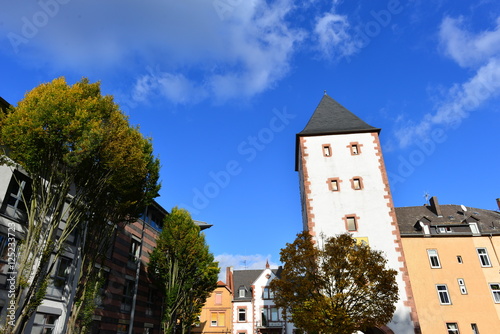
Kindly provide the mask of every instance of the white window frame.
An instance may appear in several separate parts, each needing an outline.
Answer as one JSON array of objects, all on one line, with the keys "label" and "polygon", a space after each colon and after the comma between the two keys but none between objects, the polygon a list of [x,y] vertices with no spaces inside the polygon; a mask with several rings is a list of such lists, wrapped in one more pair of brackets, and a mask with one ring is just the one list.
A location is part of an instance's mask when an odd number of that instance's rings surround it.
[{"label": "white window frame", "polygon": [[246,322],[246,309],[244,308],[238,308],[238,322]]},{"label": "white window frame", "polygon": [[448,334],[457,334],[461,333],[459,331],[458,324],[456,323],[446,323],[446,327],[447,327]]},{"label": "white window frame", "polygon": [[[430,266],[434,269],[441,268],[441,265],[438,253],[439,252],[435,249],[427,249],[427,252],[429,260]],[[435,263],[436,261],[437,263],[437,264]]]},{"label": "white window frame", "polygon": [[246,296],[246,289],[244,287],[240,287],[239,290],[239,298],[245,298]]},{"label": "white window frame", "polygon": [[483,267],[492,267],[491,261],[488,254],[487,249],[488,248],[483,247],[481,248],[476,248],[476,249],[479,259],[482,268]]},{"label": "white window frame", "polygon": [[489,283],[490,290],[492,294],[493,299],[495,303],[500,303],[500,283]]},{"label": "white window frame", "polygon": [[468,294],[467,293],[467,290],[464,279],[462,278],[458,278],[457,280],[461,294],[464,295]]},{"label": "white window frame", "polygon": [[479,332],[478,327],[476,323],[471,323],[471,327],[472,331],[473,334],[479,334]]},{"label": "white window frame", "polygon": [[450,295],[446,284],[437,284],[436,287],[436,289],[441,306],[442,305],[450,305],[452,304]]}]

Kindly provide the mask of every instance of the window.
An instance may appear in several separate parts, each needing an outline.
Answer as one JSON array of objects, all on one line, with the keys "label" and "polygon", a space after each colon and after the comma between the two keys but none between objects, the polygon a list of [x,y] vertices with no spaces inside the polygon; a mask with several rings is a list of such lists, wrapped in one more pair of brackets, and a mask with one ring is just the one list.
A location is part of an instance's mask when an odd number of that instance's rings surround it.
[{"label": "window", "polygon": [[361,190],[363,188],[362,179],[361,177],[356,177],[352,179],[351,178],[351,183],[352,189],[357,190]]},{"label": "window", "polygon": [[246,290],[245,287],[240,287],[239,290],[239,296],[240,298],[244,298],[246,294]]},{"label": "window", "polygon": [[436,285],[436,290],[437,288],[438,295],[440,302],[441,305],[451,305],[451,300],[449,295],[448,290],[446,285]]},{"label": "window", "polygon": [[448,332],[448,334],[459,334],[458,326],[457,323],[446,323],[447,328]]},{"label": "window", "polygon": [[479,236],[481,235],[478,227],[477,223],[469,223],[469,226],[473,235],[475,236]]},{"label": "window", "polygon": [[349,231],[355,231],[357,230],[357,226],[356,219],[355,217],[346,217],[346,223],[348,232]]},{"label": "window", "polygon": [[463,264],[463,260],[461,256],[459,254],[457,257],[457,260],[459,264]]},{"label": "window", "polygon": [[438,233],[451,233],[454,231],[450,228],[452,227],[438,227]]},{"label": "window", "polygon": [[457,280],[461,294],[465,295],[466,293],[467,295],[467,290],[465,284],[464,279],[460,278],[458,279]]},{"label": "window", "polygon": [[441,268],[440,262],[437,250],[433,249],[428,249],[427,251],[431,267],[432,268]]},{"label": "window", "polygon": [[331,155],[331,148],[330,144],[324,144],[323,147],[323,156],[326,157],[330,157]]},{"label": "window", "polygon": [[152,287],[149,287],[148,292],[148,297],[146,307],[147,305],[146,311],[147,312],[145,312],[147,316],[153,316],[153,312],[155,296],[157,295],[157,291]]},{"label": "window", "polygon": [[274,294],[272,290],[271,291],[269,287],[264,287],[263,292],[263,299],[272,299],[274,298]]},{"label": "window", "polygon": [[130,312],[131,310],[135,286],[135,282],[131,280],[126,279],[124,285],[122,299],[122,303],[120,307],[122,313],[123,312]]},{"label": "window", "polygon": [[42,313],[36,313],[35,316],[34,323],[32,331],[32,333],[36,333],[45,334],[53,333],[58,316],[58,315]]},{"label": "window", "polygon": [[67,282],[71,268],[71,259],[64,257],[60,257],[54,274],[51,278],[51,280],[47,289],[47,294],[54,297],[61,298],[63,295]]},{"label": "window", "polygon": [[27,207],[26,203],[28,203],[30,199],[32,191],[31,188],[31,180],[27,176],[15,170],[11,178],[4,203],[2,206],[2,210],[8,215],[13,218],[19,220],[23,220],[27,218]]},{"label": "window", "polygon": [[351,154],[354,155],[358,155],[360,152],[359,145],[357,144],[352,144],[351,147]]},{"label": "window", "polygon": [[223,312],[212,312],[211,315],[211,326],[213,327],[218,326],[220,327],[225,326],[225,313]]},{"label": "window", "polygon": [[215,305],[221,305],[222,303],[222,293],[220,292],[216,292],[215,297]]},{"label": "window", "polygon": [[491,263],[486,248],[477,248],[477,253],[479,257],[480,262],[482,267],[491,267]]},{"label": "window", "polygon": [[2,260],[7,261],[8,259],[8,239],[6,235],[2,234],[0,234],[0,260]]},{"label": "window", "polygon": [[246,320],[246,309],[241,308],[239,309],[238,310],[238,321],[241,322],[245,322]]},{"label": "window", "polygon": [[135,263],[139,258],[140,254],[140,241],[132,237],[129,250],[129,261]]},{"label": "window", "polygon": [[490,285],[489,283],[493,298],[495,303],[500,303],[500,284],[498,283],[491,283]]},{"label": "window", "polygon": [[330,191],[340,191],[340,182],[339,178],[329,178],[327,181],[329,188]]},{"label": "window", "polygon": [[471,327],[472,331],[473,334],[479,334],[479,332],[477,324],[473,323],[471,323]]},{"label": "window", "polygon": [[279,319],[278,308],[276,307],[272,307],[270,308],[271,318],[270,316],[271,321],[278,321]]}]

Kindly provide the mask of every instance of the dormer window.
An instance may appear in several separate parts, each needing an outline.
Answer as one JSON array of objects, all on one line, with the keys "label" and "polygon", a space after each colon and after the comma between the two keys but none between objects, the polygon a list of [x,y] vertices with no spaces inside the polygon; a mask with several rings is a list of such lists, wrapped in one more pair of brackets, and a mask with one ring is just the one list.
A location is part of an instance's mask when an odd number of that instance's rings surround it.
[{"label": "dormer window", "polygon": [[239,290],[239,296],[240,298],[244,298],[246,295],[246,291],[245,287],[240,287]]}]

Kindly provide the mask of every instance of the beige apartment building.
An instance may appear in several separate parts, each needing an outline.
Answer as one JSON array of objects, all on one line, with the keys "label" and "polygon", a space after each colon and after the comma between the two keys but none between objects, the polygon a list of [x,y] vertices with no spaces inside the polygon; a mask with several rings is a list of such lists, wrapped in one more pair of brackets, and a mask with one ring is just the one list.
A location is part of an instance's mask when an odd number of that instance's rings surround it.
[{"label": "beige apartment building", "polygon": [[228,334],[232,332],[232,292],[224,282],[218,281],[217,287],[206,301],[200,315],[199,323],[194,326],[191,331],[194,334],[201,334],[199,333],[207,334],[211,333]]},{"label": "beige apartment building", "polygon": [[421,331],[426,334],[449,333],[453,334],[466,333],[479,334],[498,333],[500,329],[500,265],[499,261],[500,241],[500,212],[468,207],[461,205],[439,205],[437,198],[431,197],[429,205],[396,208],[405,258],[418,314]]}]

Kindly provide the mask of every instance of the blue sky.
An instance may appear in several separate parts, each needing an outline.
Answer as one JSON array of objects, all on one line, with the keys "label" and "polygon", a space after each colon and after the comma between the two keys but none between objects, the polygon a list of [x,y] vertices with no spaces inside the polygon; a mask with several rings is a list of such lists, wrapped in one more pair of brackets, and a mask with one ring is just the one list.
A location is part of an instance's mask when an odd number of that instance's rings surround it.
[{"label": "blue sky", "polygon": [[326,89],[328,94],[371,125],[382,128],[381,139],[395,206],[424,205],[426,194],[438,197],[441,204],[458,204],[487,209],[497,209],[495,199],[500,196],[499,166],[500,24],[500,3],[496,1],[330,1],[198,0],[168,1],[24,0],[8,2],[0,13],[0,96],[15,105],[33,87],[63,75],[71,84],[84,77],[101,82],[103,93],[113,95],[133,124],[139,125],[144,135],[152,137],[155,149],[162,162],[161,176],[163,187],[158,202],[168,210],[175,206],[187,208],[195,218],[214,225],[206,234],[211,250],[223,266],[232,265],[238,268],[263,268],[267,258],[272,265],[279,264],[279,250],[292,240],[302,227],[297,174],[294,170],[295,134],[303,129]]}]

